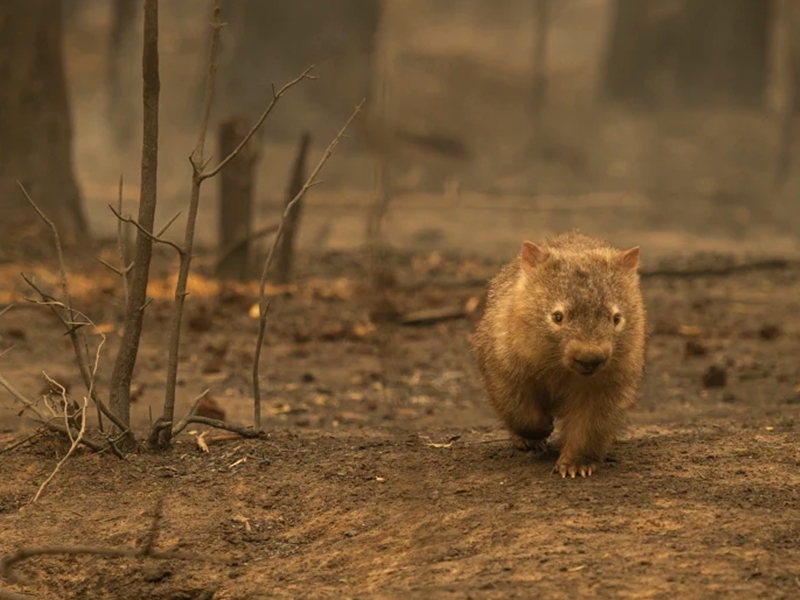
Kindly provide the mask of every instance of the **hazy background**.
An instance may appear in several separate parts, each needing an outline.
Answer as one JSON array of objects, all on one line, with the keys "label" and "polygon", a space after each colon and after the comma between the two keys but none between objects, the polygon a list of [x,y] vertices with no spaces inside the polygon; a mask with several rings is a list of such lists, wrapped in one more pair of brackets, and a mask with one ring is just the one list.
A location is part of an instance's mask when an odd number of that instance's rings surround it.
[{"label": "hazy background", "polygon": [[[350,249],[363,244],[367,207],[374,194],[376,156],[383,155],[390,165],[393,195],[387,230],[392,245],[420,250],[452,250],[502,257],[515,252],[521,241],[575,226],[622,244],[641,243],[645,262],[656,256],[700,250],[740,253],[790,254],[800,251],[797,162],[792,159],[787,180],[779,188],[774,182],[788,88],[790,2],[770,2],[767,84],[760,106],[731,106],[722,101],[676,102],[669,79],[656,72],[638,104],[607,101],[601,92],[614,15],[613,0],[553,0],[547,3],[546,96],[538,122],[532,107],[537,0],[386,0],[381,3],[352,0],[337,16],[326,13],[336,2],[297,0],[293,13],[260,21],[236,16],[242,2],[223,2],[223,18],[232,24],[224,31],[217,99],[207,152],[216,153],[216,119],[238,113],[254,119],[269,100],[271,83],[279,87],[313,62],[320,79],[294,88],[282,99],[267,124],[258,170],[256,227],[275,221],[285,193],[291,160],[301,131],[312,132],[312,165],[363,95],[368,95],[371,110],[325,168],[323,185],[311,191],[300,237],[300,249]],[[129,129],[129,140],[120,146],[106,116],[107,97],[106,74],[112,0],[73,0],[65,12],[65,55],[74,131],[73,145],[76,174],[91,228],[99,235],[113,235],[117,224],[105,205],[114,200],[119,173],[124,174],[126,211],[136,211],[141,127],[141,9],[124,53],[123,92],[114,109]],[[188,157],[195,140],[208,48],[211,2],[196,0],[162,0],[160,17],[161,113],[158,220],[162,222],[187,203],[190,175]],[[197,234],[201,246],[217,243],[217,182],[205,186]],[[667,19],[683,6],[677,0],[650,1],[651,19]],[[380,90],[385,90],[384,115],[378,114]],[[730,23],[708,23],[708,31]]]}]

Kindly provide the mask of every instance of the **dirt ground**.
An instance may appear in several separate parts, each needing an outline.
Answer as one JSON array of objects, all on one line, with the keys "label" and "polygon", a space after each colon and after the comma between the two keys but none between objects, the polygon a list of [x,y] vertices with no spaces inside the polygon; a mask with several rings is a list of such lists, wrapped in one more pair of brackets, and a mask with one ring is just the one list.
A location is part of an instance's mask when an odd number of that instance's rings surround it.
[{"label": "dirt ground", "polygon": [[[184,432],[173,452],[116,457],[81,452],[68,461],[35,505],[29,500],[66,450],[61,442],[43,435],[0,455],[0,553],[23,546],[80,545],[132,547],[143,542],[159,498],[165,501],[157,548],[202,554],[209,562],[52,557],[28,560],[20,568],[29,585],[12,588],[46,598],[454,598],[796,598],[800,592],[800,429],[800,317],[800,266],[790,263],[718,274],[730,266],[723,257],[693,256],[677,264],[652,265],[643,279],[651,330],[646,380],[629,429],[599,473],[589,479],[563,480],[550,472],[555,456],[536,458],[513,450],[484,401],[468,351],[468,339],[480,309],[466,318],[415,327],[396,326],[382,364],[377,334],[369,328],[361,287],[366,261],[362,255],[330,253],[302,258],[297,286],[275,296],[264,356],[266,440],[213,442],[205,454],[193,442],[198,429]],[[209,262],[201,254],[189,297],[180,366],[179,415],[205,387],[233,422],[250,423],[249,372],[257,321],[247,315],[255,297],[253,287],[223,290],[203,277]],[[30,398],[39,394],[42,370],[79,391],[69,348],[54,318],[36,308],[14,308],[0,319],[0,351],[15,345],[1,360],[0,372]],[[436,254],[395,255],[398,279],[392,298],[403,311],[467,304],[483,292],[482,280],[495,270],[497,262]],[[169,298],[169,261],[158,255],[135,386],[142,391],[132,410],[137,432],[145,434],[150,414],[160,415]],[[98,383],[104,393],[121,319],[121,293],[112,276],[84,258],[71,260],[76,301],[107,334]],[[57,276],[47,264],[3,265],[4,302],[20,296],[19,270],[55,290]],[[33,432],[5,393],[0,450]],[[388,395],[380,386],[383,363],[388,365]]]}]

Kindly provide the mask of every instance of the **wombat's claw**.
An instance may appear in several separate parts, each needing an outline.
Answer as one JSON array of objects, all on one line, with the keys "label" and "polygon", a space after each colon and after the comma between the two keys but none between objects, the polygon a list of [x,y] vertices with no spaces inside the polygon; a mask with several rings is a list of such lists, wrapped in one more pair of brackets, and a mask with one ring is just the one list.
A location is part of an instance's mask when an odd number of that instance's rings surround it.
[{"label": "wombat's claw", "polygon": [[591,476],[597,469],[597,465],[592,463],[586,464],[563,463],[559,462],[554,467],[553,472],[559,474],[564,478],[568,475],[572,478],[575,478],[578,474],[583,478]]}]

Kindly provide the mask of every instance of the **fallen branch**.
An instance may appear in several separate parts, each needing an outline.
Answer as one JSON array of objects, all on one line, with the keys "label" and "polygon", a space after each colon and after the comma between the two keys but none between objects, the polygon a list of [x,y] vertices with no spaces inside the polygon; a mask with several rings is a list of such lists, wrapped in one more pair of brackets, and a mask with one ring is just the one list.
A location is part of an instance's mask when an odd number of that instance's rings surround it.
[{"label": "fallen branch", "polygon": [[454,307],[449,307],[430,309],[426,309],[410,312],[402,315],[400,323],[405,326],[423,326],[430,325],[445,321],[463,318],[468,314],[465,308],[458,306]]},{"label": "fallen branch", "polygon": [[44,427],[40,427],[32,434],[22,439],[12,443],[7,447],[0,450],[0,454],[6,453],[11,451],[27,443],[40,436],[44,434]]},{"label": "fallen branch", "polygon": [[209,562],[219,562],[200,555],[173,551],[157,551],[155,546],[162,518],[161,500],[156,509],[152,523],[145,537],[144,542],[141,548],[108,548],[91,546],[23,548],[4,556],[0,560],[0,577],[13,584],[28,584],[19,574],[15,572],[14,567],[20,563],[35,557],[60,555],[73,556],[89,555],[110,558],[148,558],[160,560],[187,560]]},{"label": "fallen branch", "polygon": [[310,188],[319,183],[316,178],[338,145],[349,126],[361,111],[365,102],[363,98],[342,128],[331,142],[311,174],[292,200],[286,204],[278,228],[271,245],[261,274],[259,290],[259,327],[254,354],[253,369],[254,425],[256,430],[261,430],[261,402],[259,378],[260,355],[264,337],[269,303],[265,293],[269,272],[277,247],[280,242],[288,218],[293,208],[305,195]]}]

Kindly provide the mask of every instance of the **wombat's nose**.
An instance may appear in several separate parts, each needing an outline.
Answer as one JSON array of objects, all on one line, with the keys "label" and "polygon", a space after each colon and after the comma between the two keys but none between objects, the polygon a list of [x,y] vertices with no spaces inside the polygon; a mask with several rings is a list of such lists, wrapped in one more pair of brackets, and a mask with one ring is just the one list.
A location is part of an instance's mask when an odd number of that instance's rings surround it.
[{"label": "wombat's nose", "polygon": [[606,361],[606,357],[599,355],[585,355],[573,360],[578,371],[587,375],[592,374],[598,370]]}]

